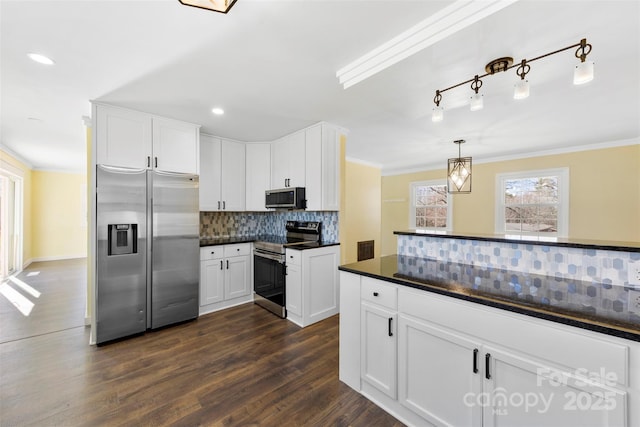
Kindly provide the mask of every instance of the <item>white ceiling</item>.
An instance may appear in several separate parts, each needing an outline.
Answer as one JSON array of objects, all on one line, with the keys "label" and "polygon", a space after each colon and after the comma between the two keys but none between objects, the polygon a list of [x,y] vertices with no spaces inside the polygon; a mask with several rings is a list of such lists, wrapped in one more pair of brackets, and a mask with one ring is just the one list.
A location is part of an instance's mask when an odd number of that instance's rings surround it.
[{"label": "white ceiling", "polygon": [[[634,139],[640,136],[640,1],[549,1],[521,0],[453,34],[348,89],[342,89],[335,72],[414,25],[451,5],[454,1],[364,0],[239,0],[227,15],[181,5],[177,0],[100,0],[62,1],[0,0],[1,92],[1,146],[23,158],[37,169],[84,170],[86,157],[82,116],[90,116],[90,99],[200,124],[204,132],[243,141],[268,141],[323,120],[348,129],[347,156],[382,166],[385,172],[406,168],[444,167],[447,158],[458,154],[452,140],[466,139],[462,154],[474,156],[474,161]],[[471,89],[463,87],[444,93],[445,122],[432,124],[430,117],[435,91],[484,73],[484,64],[497,57],[531,58],[579,42],[584,36],[594,47],[589,59],[596,61],[595,81],[583,86],[572,86],[573,66],[578,62],[571,50],[530,64],[531,97],[521,102],[511,99],[516,70],[485,78],[483,89],[485,109],[471,113],[466,105]],[[54,66],[39,65],[26,57],[27,52],[42,52],[57,61]],[[216,117],[209,112],[214,105],[224,107],[226,115]]]}]

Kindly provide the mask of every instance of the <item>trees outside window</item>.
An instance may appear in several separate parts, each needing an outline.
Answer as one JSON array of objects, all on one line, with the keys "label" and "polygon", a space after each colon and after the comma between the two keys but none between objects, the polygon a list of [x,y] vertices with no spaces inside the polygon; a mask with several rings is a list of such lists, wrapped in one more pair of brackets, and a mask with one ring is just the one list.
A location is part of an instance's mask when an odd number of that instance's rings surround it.
[{"label": "trees outside window", "polygon": [[410,227],[416,229],[451,230],[451,198],[447,192],[446,181],[442,180],[432,181],[411,182],[410,187],[411,198],[410,205]]},{"label": "trees outside window", "polygon": [[496,200],[498,200],[496,224],[496,232],[501,234],[516,235],[567,236],[568,226],[567,222],[568,214],[568,169],[555,169],[553,170],[535,171],[519,173],[499,174],[497,178]]}]

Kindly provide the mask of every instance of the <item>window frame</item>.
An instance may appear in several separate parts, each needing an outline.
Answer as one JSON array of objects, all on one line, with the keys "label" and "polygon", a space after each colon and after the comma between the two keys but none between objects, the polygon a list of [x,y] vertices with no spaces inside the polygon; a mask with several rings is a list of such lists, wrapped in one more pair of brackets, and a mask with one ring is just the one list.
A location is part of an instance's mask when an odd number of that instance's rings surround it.
[{"label": "window frame", "polygon": [[[537,237],[542,239],[547,238],[564,238],[568,237],[569,227],[569,167],[543,169],[513,172],[501,173],[496,174],[495,191],[495,233],[512,237]],[[505,181],[509,180],[545,177],[548,176],[558,176],[558,199],[557,232],[553,233],[525,232],[507,232],[505,229],[505,193],[504,189]]]},{"label": "window frame", "polygon": [[436,179],[434,180],[427,180],[410,182],[409,187],[409,228],[413,230],[423,230],[437,232],[439,231],[444,232],[450,232],[453,228],[453,198],[451,194],[447,192],[447,204],[446,227],[417,227],[415,211],[415,188],[422,186],[443,186],[446,192],[447,186],[446,179]]}]

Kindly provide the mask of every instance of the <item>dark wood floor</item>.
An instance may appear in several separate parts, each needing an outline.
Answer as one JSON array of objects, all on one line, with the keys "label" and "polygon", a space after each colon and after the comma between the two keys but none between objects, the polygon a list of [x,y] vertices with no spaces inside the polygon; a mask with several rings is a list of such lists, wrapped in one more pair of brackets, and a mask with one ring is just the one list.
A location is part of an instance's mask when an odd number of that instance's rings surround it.
[{"label": "dark wood floor", "polygon": [[201,317],[194,321],[100,347],[88,346],[89,328],[75,327],[0,344],[0,426],[92,426],[173,425],[188,426],[209,425],[232,426],[402,426],[399,422],[338,380],[338,315],[303,329],[252,304],[248,304]]}]

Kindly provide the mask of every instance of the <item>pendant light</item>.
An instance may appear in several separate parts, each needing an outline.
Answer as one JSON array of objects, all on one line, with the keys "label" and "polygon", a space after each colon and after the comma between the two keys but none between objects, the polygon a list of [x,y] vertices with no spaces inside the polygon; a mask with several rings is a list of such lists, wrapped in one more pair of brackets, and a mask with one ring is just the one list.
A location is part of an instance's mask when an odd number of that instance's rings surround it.
[{"label": "pendant light", "polygon": [[452,158],[448,159],[447,176],[448,176],[447,183],[447,189],[448,193],[471,193],[471,187],[472,159],[471,157],[461,157],[461,150],[460,145],[466,142],[463,140],[455,140],[454,143],[458,145],[458,149],[459,153],[457,158]]}]

